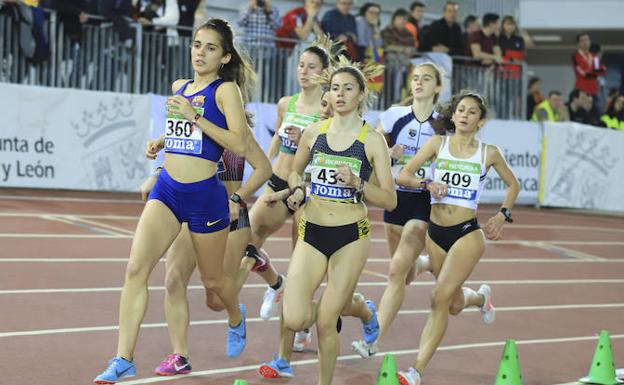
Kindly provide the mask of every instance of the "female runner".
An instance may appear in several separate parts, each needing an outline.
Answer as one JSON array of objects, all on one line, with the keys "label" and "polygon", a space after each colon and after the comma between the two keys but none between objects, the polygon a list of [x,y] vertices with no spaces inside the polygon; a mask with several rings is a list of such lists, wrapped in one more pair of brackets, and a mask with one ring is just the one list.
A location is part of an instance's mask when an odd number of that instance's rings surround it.
[{"label": "female runner", "polygon": [[[484,323],[489,324],[494,321],[495,310],[491,302],[491,288],[483,284],[477,292],[462,286],[483,254],[485,245],[484,233],[477,222],[476,211],[485,176],[490,167],[494,168],[508,187],[501,211],[489,219],[485,227],[485,237],[491,240],[500,239],[505,221],[511,222],[511,210],[519,192],[519,184],[498,147],[484,143],[476,139],[476,134],[486,121],[487,108],[482,97],[476,93],[462,92],[452,98],[451,102],[442,109],[433,124],[434,128],[444,135],[436,135],[423,146],[399,174],[397,180],[400,185],[414,188],[425,187],[432,193],[432,209],[426,240],[427,249],[436,283],[431,294],[431,308],[426,325],[422,332],[417,360],[406,372],[399,372],[399,380],[402,385],[419,385],[424,370],[441,342],[447,327],[449,313],[456,316],[465,308],[472,306],[480,307]],[[428,161],[432,161],[434,170],[432,180],[413,175]],[[443,134],[455,132],[451,137]]]},{"label": "female runner", "polygon": [[[396,195],[392,181],[388,151],[383,137],[361,119],[362,108],[368,95],[367,80],[380,72],[380,67],[367,67],[365,76],[362,71],[342,57],[338,68],[325,71],[325,78],[330,85],[329,98],[335,117],[311,125],[303,132],[289,179],[290,191],[279,192],[266,197],[268,203],[278,202],[288,196],[289,207],[296,210],[304,201],[306,188],[301,175],[310,162],[311,183],[310,198],[305,205],[298,227],[299,235],[290,263],[285,288],[282,316],[283,327],[290,334],[308,328],[316,321],[319,349],[319,385],[331,385],[339,347],[337,321],[341,313],[369,319],[364,324],[365,339],[373,340],[377,338],[378,327],[372,302],[365,303],[354,294],[355,286],[368,257],[370,226],[363,198],[375,205],[392,211],[396,205]],[[292,376],[292,370],[284,357],[277,357],[277,374]],[[314,293],[327,275],[327,286],[317,304],[313,299]],[[373,170],[381,187],[367,182]],[[282,343],[287,333],[281,333]]]},{"label": "female runner", "polygon": [[229,207],[226,189],[217,177],[217,162],[225,148],[237,154],[245,153],[249,133],[243,104],[249,91],[248,86],[254,75],[249,64],[242,59],[235,47],[232,29],[225,20],[214,18],[199,27],[194,34],[190,53],[195,76],[191,81],[179,80],[172,84],[173,96],[167,100],[168,118],[164,145],[165,153],[164,166],[144,208],[134,236],[120,302],[118,346],[116,356],[110,360],[107,369],[95,378],[94,383],[113,384],[121,378],[135,376],[136,370],[133,355],[139,331],[147,306],[148,293],[147,280],[154,267],[179,234],[182,222],[187,222],[192,242],[197,253],[197,263],[204,286],[217,294],[228,312],[228,345],[242,351],[246,336],[244,306],[239,306],[233,280],[224,274],[223,264],[229,225]]}]

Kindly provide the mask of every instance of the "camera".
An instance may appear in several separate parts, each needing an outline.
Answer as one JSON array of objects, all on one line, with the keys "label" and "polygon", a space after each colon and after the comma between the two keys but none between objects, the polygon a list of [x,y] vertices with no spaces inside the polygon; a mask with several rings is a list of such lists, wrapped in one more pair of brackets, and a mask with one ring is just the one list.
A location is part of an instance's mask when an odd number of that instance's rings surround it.
[{"label": "camera", "polygon": [[264,8],[266,3],[266,1],[264,0],[257,0],[256,3],[257,7],[262,8]]}]

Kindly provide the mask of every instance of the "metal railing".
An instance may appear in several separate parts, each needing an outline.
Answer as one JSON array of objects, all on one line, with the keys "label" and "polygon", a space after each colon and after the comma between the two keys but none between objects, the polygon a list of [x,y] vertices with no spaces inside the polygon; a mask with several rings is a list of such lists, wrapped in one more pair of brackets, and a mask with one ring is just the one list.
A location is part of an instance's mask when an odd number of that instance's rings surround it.
[{"label": "metal railing", "polygon": [[[170,94],[172,82],[180,78],[190,78],[193,72],[190,57],[191,38],[187,36],[173,38],[159,32],[144,32],[139,23],[130,23],[133,37],[122,40],[111,22],[103,22],[99,25],[83,25],[80,41],[74,41],[66,35],[54,12],[46,11],[46,31],[50,52],[48,59],[38,63],[34,63],[25,58],[19,47],[19,35],[11,18],[0,14],[0,81],[14,83],[122,92]],[[451,91],[469,88],[484,94],[489,102],[494,116],[501,119],[524,119],[526,106],[526,63],[505,63],[495,66],[482,66],[476,59],[465,57],[453,57]],[[257,102],[276,103],[280,97],[297,92],[299,88],[296,75],[298,59],[305,46],[298,44],[291,48],[276,47],[272,40],[269,44],[240,45],[241,50],[250,57],[258,77],[252,100]],[[409,66],[395,65],[386,67],[383,86],[372,109],[382,110],[403,100],[409,92]],[[245,42],[244,36],[238,35],[238,42]]]}]

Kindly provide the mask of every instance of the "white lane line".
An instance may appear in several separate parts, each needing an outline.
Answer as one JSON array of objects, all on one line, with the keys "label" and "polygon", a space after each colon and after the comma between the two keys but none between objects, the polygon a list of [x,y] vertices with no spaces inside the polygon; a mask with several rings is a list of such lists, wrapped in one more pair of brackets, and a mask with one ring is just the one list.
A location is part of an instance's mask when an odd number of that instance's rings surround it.
[{"label": "white lane line", "polygon": [[77,227],[91,231],[86,235],[93,235],[93,233],[108,235],[118,235],[118,233],[110,230],[97,227],[89,226],[91,225],[85,226],[84,224],[78,223],[78,221],[69,216],[61,215],[53,214],[55,215],[48,214],[39,216],[40,218],[51,221],[59,222],[70,225],[73,227]]},{"label": "white lane line", "polygon": [[138,204],[143,205],[146,203],[139,199],[118,199],[96,198],[87,198],[65,197],[34,196],[14,195],[0,195],[0,200],[25,200],[62,202],[90,203],[109,203],[132,204]]},{"label": "white lane line", "polygon": [[[187,375],[182,375],[165,377],[161,376],[155,377],[151,377],[129,381],[118,382],[119,385],[135,385],[160,382],[176,380],[182,378],[234,373],[238,373],[246,371],[256,371],[260,364],[252,365],[215,369],[199,371],[195,371]],[[557,343],[575,342],[592,341],[597,340],[598,336],[587,336],[544,339],[516,340],[517,345],[552,344]],[[505,341],[495,341],[482,343],[464,344],[441,346],[437,349],[440,351],[452,351],[481,348],[501,347],[505,345]],[[418,349],[408,349],[406,350],[396,350],[392,351],[378,352],[376,356],[381,359],[385,354],[392,354],[396,356],[403,355],[410,355],[418,353]],[[317,363],[319,359],[309,359],[305,360],[292,361],[290,366],[303,366]],[[338,361],[362,360],[359,355],[344,355],[338,357]],[[624,338],[624,334],[611,335],[612,339]]]},{"label": "white lane line", "polygon": [[[579,279],[557,280],[486,280],[472,281],[470,280],[465,282],[466,285],[477,285],[485,283],[492,285],[542,285],[550,284],[554,285],[569,284],[620,284],[624,283],[624,279]],[[120,287],[102,287],[98,288],[69,288],[47,289],[14,289],[0,290],[0,295],[25,294],[47,294],[70,293],[120,292],[122,288]],[[387,282],[358,282],[357,287],[385,287]],[[243,289],[266,289],[266,284],[244,284]],[[433,281],[428,281],[424,282],[412,282],[409,286],[432,286],[436,283]],[[187,290],[204,290],[203,285],[189,285]],[[150,286],[149,291],[165,291],[165,286]],[[321,283],[322,287],[326,286],[326,283]]]},{"label": "white lane line", "polygon": [[526,242],[524,245],[528,247],[532,247],[548,251],[560,255],[564,257],[577,259],[584,260],[603,260],[603,258],[590,254],[570,249],[547,242]]},{"label": "white lane line", "polygon": [[[0,258],[0,263],[127,263],[129,257],[99,257],[91,258],[73,257],[69,258],[63,257],[36,258],[30,257],[22,258]],[[555,263],[559,264],[580,263],[624,263],[624,258],[604,258],[597,260],[569,259],[553,258],[484,258],[479,261],[481,263]],[[385,264],[390,262],[390,258],[368,258],[367,263],[383,263]],[[289,263],[291,258],[275,258],[271,257],[271,262],[276,263]],[[164,263],[166,259],[160,259],[159,262]]]},{"label": "white lane line", "polygon": [[[611,303],[609,304],[580,304],[558,305],[521,306],[513,307],[496,307],[497,312],[515,312],[538,311],[567,310],[600,309],[624,308],[624,303]],[[109,326],[67,328],[35,330],[28,331],[6,332],[0,333],[0,338],[17,337],[39,335],[64,334],[105,331],[113,331],[118,329],[117,325]],[[226,319],[191,321],[190,326],[215,325],[225,325],[229,321]],[[425,315],[429,313],[429,309],[417,309],[415,310],[403,310],[399,311],[399,315]],[[168,327],[164,321],[163,323],[145,323],[140,326],[146,329]],[[264,322],[261,318],[248,318],[247,321],[251,323]],[[463,312],[479,312],[478,308],[470,308]],[[279,321],[278,317],[272,317],[269,321]]]},{"label": "white lane line", "polygon": [[67,215],[66,217],[75,221],[85,223],[89,225],[95,226],[97,228],[102,228],[114,231],[117,234],[122,233],[119,235],[129,235],[133,236],[135,231],[125,229],[120,227],[98,222],[94,220],[88,219],[78,216],[71,216]]}]

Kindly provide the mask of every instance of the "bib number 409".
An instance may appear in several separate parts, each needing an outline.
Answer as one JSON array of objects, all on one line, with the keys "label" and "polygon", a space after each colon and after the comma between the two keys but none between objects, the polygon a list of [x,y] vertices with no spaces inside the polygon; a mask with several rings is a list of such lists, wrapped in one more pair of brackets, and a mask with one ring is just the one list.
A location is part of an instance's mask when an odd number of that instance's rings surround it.
[{"label": "bib number 409", "polygon": [[175,121],[171,120],[167,120],[167,131],[166,135],[169,136],[183,137],[181,136],[189,137],[192,135],[193,129],[193,124],[189,121],[185,121],[179,120]]},{"label": "bib number 409", "polygon": [[470,175],[465,174],[461,175],[456,173],[445,172],[441,179],[441,180],[447,184],[447,185],[456,186],[466,187],[470,186],[471,180]]}]

